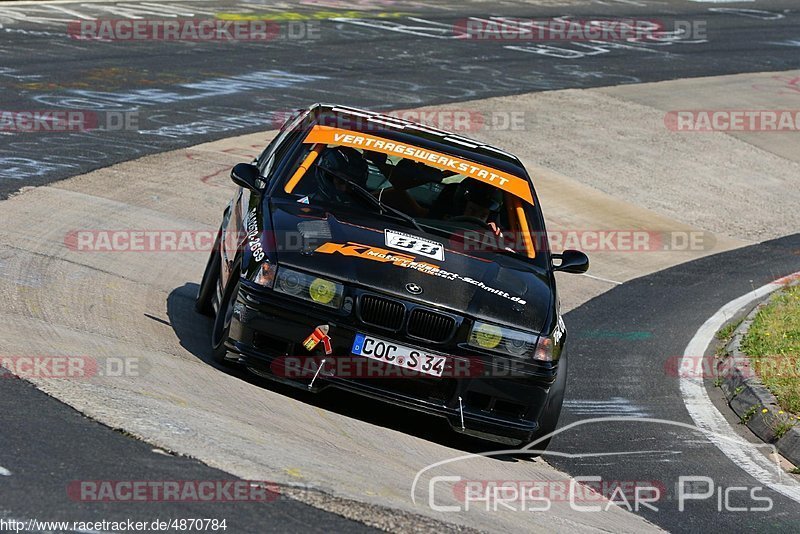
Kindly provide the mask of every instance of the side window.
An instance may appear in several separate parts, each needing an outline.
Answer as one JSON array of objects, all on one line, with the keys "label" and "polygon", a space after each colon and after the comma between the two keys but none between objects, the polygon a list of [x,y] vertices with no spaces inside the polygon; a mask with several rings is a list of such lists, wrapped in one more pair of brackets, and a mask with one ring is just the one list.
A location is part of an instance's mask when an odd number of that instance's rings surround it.
[{"label": "side window", "polygon": [[279,134],[271,141],[259,157],[257,161],[257,165],[261,171],[262,176],[264,175],[265,167],[267,162],[274,152],[275,148],[281,140],[281,135]]},{"label": "side window", "polygon": [[528,232],[531,237],[531,244],[537,253],[537,257],[542,255],[538,252],[549,251],[549,244],[547,234],[543,230],[541,213],[538,207],[526,203],[522,203],[527,226],[520,229],[524,232]]},{"label": "side window", "polygon": [[279,133],[269,144],[259,157],[256,164],[259,168],[262,176],[268,176],[272,166],[276,158],[274,157],[277,150],[296,128],[307,115],[307,112],[302,111],[291,117],[285,122]]},{"label": "side window", "polygon": [[270,178],[284,166],[286,165],[285,159],[294,149],[303,132],[295,130],[290,130],[289,135],[284,138],[279,146],[275,150],[268,163],[264,175],[265,177]]}]

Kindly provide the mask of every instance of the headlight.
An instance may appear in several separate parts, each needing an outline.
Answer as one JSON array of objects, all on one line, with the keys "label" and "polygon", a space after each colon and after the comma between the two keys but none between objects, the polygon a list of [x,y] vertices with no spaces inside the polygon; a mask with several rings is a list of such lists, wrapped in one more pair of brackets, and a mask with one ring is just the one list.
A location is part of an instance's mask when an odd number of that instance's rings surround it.
[{"label": "headlight", "polygon": [[562,339],[566,333],[566,328],[562,316],[559,314],[556,326],[550,337],[540,336],[533,358],[538,361],[551,362],[559,360],[564,346],[564,340]]},{"label": "headlight", "polygon": [[487,323],[476,321],[472,328],[469,338],[468,344],[474,347],[499,353],[519,358],[534,357],[537,335],[522,332]]},{"label": "headlight", "polygon": [[344,289],[343,285],[326,279],[306,274],[282,267],[278,271],[275,286],[276,291],[334,308],[339,309],[341,306]]},{"label": "headlight", "polygon": [[543,361],[548,362],[558,358],[554,358],[554,344],[552,338],[545,337],[541,337],[538,343],[534,357],[535,360]]},{"label": "headlight", "polygon": [[485,349],[494,349],[499,345],[503,338],[501,329],[496,326],[484,323],[476,323],[472,331],[470,338],[470,343]]},{"label": "headlight", "polygon": [[255,283],[270,289],[273,287],[276,273],[276,266],[265,259],[264,262],[260,264],[252,279]]},{"label": "headlight", "polygon": [[319,278],[315,278],[311,283],[309,287],[309,294],[313,301],[323,304],[329,304],[337,297],[337,287],[333,282]]},{"label": "headlight", "polygon": [[280,275],[278,277],[278,284],[276,289],[282,292],[295,296],[301,296],[304,290],[303,283],[305,276],[303,274],[285,269],[281,269]]}]

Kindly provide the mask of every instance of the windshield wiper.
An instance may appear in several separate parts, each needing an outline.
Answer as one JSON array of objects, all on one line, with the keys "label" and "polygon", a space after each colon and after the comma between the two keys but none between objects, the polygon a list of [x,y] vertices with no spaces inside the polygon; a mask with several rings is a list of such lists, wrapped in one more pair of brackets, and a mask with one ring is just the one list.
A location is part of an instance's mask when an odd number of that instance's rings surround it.
[{"label": "windshield wiper", "polygon": [[349,184],[354,191],[358,192],[361,197],[380,209],[381,215],[385,211],[389,212],[413,225],[420,232],[425,233],[425,231],[416,220],[414,217],[402,211],[387,205],[383,203],[366,189],[351,179],[344,177],[327,169],[322,170]]},{"label": "windshield wiper", "polygon": [[[468,237],[462,234],[440,227],[418,222],[414,217],[402,211],[387,205],[374,196],[366,189],[354,181],[346,177],[327,169],[322,169],[327,173],[349,184],[354,191],[358,192],[361,198],[365,199],[378,208],[382,212],[387,211],[404,220],[413,225],[416,229],[422,233],[436,233],[443,234],[448,237],[458,237],[462,239],[467,239],[473,242],[483,244],[480,240]],[[506,256],[519,258],[526,258],[526,256],[512,249],[501,248],[495,248],[492,252],[502,254]],[[427,232],[423,227],[428,228]]]}]

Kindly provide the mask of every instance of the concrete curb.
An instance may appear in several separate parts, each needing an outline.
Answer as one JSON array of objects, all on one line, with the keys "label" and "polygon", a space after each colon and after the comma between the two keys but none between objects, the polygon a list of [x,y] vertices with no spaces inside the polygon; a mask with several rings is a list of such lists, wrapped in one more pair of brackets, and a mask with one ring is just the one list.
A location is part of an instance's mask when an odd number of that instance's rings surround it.
[{"label": "concrete curb", "polygon": [[[742,339],[746,335],[758,312],[774,300],[780,291],[776,291],[755,306],[736,329],[726,348],[725,354],[716,364],[717,376],[722,379],[720,386],[730,406],[745,425],[763,441],[774,445],[781,454],[796,466],[800,466],[800,428],[797,420],[792,421],[792,416],[781,409],[776,398],[762,383],[751,366],[749,357],[739,349]],[[795,282],[785,287],[799,284]]]}]

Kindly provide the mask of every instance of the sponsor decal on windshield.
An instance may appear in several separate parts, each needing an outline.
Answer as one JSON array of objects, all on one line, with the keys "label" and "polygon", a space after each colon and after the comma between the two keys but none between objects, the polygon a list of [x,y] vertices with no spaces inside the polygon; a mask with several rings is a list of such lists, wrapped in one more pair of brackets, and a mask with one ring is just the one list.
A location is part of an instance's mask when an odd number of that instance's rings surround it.
[{"label": "sponsor decal on windshield", "polygon": [[400,250],[411,252],[424,256],[442,261],[444,261],[444,247],[441,243],[409,234],[389,229],[385,229],[385,242],[386,246]]},{"label": "sponsor decal on windshield", "polygon": [[533,200],[530,186],[526,180],[508,173],[477,163],[454,156],[432,151],[414,146],[372,135],[324,126],[316,125],[305,139],[305,143],[314,143],[329,144],[379,152],[389,155],[398,156],[425,164],[442,170],[451,171],[492,185],[501,190],[506,191],[532,204]]},{"label": "sponsor decal on windshield", "polygon": [[416,256],[400,253],[396,253],[389,250],[351,242],[345,244],[329,242],[317,248],[315,252],[327,254],[340,254],[345,256],[356,257],[383,263],[390,263],[395,266],[415,270],[429,275],[451,280],[461,281],[475,286],[485,291],[496,295],[518,304],[525,305],[527,301],[518,296],[511,295],[507,292],[488,286],[481,281],[442,269],[437,265],[417,260]]}]

